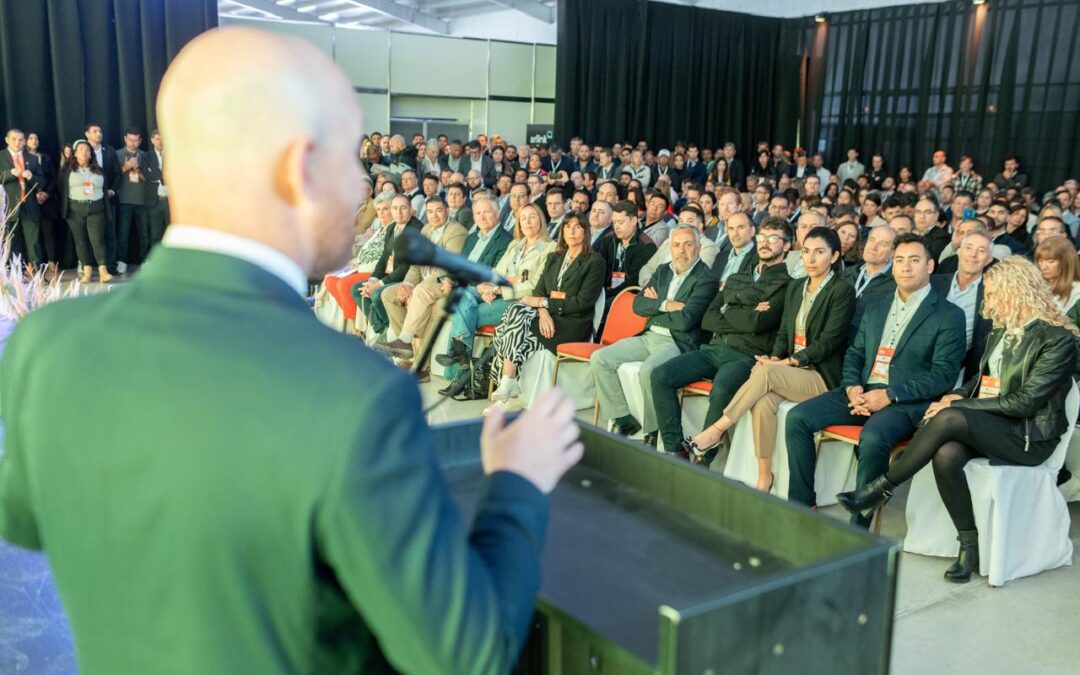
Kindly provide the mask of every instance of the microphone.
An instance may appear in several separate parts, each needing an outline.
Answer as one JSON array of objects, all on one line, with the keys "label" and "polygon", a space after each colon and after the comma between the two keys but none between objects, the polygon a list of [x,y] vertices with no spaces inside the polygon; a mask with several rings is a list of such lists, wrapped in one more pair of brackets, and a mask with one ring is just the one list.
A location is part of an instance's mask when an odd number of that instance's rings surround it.
[{"label": "microphone", "polygon": [[465,257],[450,252],[436,245],[416,230],[409,228],[396,237],[393,245],[395,262],[438,267],[446,271],[447,275],[459,283],[472,284],[488,283],[508,287],[512,286],[511,282],[501,275],[494,272],[490,267],[470,261]]}]

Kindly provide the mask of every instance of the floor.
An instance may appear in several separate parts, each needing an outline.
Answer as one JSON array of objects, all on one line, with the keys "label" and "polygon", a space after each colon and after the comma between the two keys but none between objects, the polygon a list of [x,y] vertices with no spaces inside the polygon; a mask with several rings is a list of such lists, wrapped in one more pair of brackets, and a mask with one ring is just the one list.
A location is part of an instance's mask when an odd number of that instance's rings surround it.
[{"label": "floor", "polygon": [[[924,675],[934,673],[990,675],[1020,673],[1030,675],[1080,673],[1080,641],[1076,637],[1080,621],[1080,564],[1008,583],[1004,588],[990,588],[982,579],[963,585],[948,584],[940,577],[949,560],[902,554],[891,672],[897,675]],[[44,558],[0,543],[0,674],[64,675],[76,672],[74,651],[63,613]],[[448,402],[431,412],[432,424],[480,415],[487,402]],[[904,536],[904,488],[886,507],[882,533],[895,539]],[[1071,538],[1080,551],[1080,502],[1069,505],[1073,521]],[[422,386],[426,401],[433,402],[445,382],[435,377],[431,383]],[[848,515],[838,506],[826,508],[825,512],[845,521]],[[581,418],[591,420],[591,411],[582,411]],[[723,470],[718,461],[712,470]]]}]

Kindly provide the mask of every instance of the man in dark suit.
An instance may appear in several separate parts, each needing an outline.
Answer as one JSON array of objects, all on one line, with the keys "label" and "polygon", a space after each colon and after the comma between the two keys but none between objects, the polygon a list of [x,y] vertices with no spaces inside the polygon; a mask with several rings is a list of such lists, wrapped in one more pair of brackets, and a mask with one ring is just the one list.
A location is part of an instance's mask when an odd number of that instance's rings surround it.
[{"label": "man in dark suit", "polygon": [[370,278],[353,286],[351,293],[368,321],[376,339],[389,327],[390,323],[380,295],[386,287],[403,281],[409,272],[410,264],[394,261],[393,245],[395,238],[407,229],[412,228],[418,233],[423,230],[423,225],[415,216],[408,198],[400,194],[394,196],[391,203],[391,212],[394,222],[387,228],[383,252],[373,271]]},{"label": "man in dark suit", "polygon": [[[785,430],[790,473],[789,500],[808,505],[815,505],[814,476],[816,461],[814,434],[830,425],[863,425],[858,452],[857,486],[862,487],[886,472],[891,446],[911,436],[929,404],[954,387],[966,349],[963,312],[930,288],[933,261],[926,243],[916,234],[897,236],[892,270],[898,288],[891,303],[875,303],[866,308],[856,336],[845,356],[841,386],[800,404],[788,413]],[[852,518],[853,524],[869,527],[870,519],[856,513]]]},{"label": "man in dark suit", "polygon": [[742,212],[737,212],[730,215],[725,226],[726,235],[711,269],[713,275],[722,285],[734,274],[750,271],[758,264],[757,247],[755,240],[756,229],[748,215]]},{"label": "man in dark suit", "polygon": [[446,195],[446,202],[448,209],[449,219],[463,226],[468,231],[472,230],[474,223],[474,218],[471,209],[466,206],[467,190],[464,185],[457,183],[447,188]]},{"label": "man in dark suit", "polygon": [[792,231],[786,220],[769,217],[763,222],[756,236],[759,262],[751,271],[732,275],[707,308],[702,320],[702,328],[713,334],[710,343],[672,359],[654,370],[650,382],[659,431],[666,452],[683,454],[681,414],[678,393],[681,388],[698,380],[711,379],[713,383],[705,425],[710,425],[719,419],[732,397],[749,376],[757,355],[768,353],[772,346],[783,314],[786,289],[790,279],[783,261],[791,243]]},{"label": "man in dark suit", "polygon": [[[46,306],[20,321],[7,346],[0,378],[5,436],[0,471],[0,536],[14,544],[46,552],[78,647],[80,671],[105,673],[220,672],[283,673],[502,673],[513,669],[533,618],[548,507],[545,495],[580,454],[572,407],[556,392],[542,398],[509,427],[497,410],[485,419],[482,494],[470,531],[439,472],[415,381],[357,341],[321,325],[306,304],[307,281],[339,268],[348,260],[354,235],[352,218],[364,191],[356,156],[363,124],[350,82],[321,51],[298,40],[237,27],[201,34],[179,53],[161,83],[157,114],[170,153],[171,205],[176,220],[143,272],[121,288]],[[213,124],[238,130],[224,149],[204,138]],[[87,536],[87,523],[109,524],[98,536]],[[225,99],[230,105],[208,109],[201,102]],[[207,164],[206,151],[222,161]]]},{"label": "man in dark suit", "polygon": [[480,144],[476,140],[472,140],[466,146],[466,152],[467,156],[463,161],[463,174],[473,170],[478,171],[482,179],[483,185],[489,188],[494,187],[498,174],[494,162],[490,156],[483,153]]},{"label": "man in dark suit", "polygon": [[872,228],[867,238],[863,253],[863,263],[845,269],[843,275],[855,289],[857,299],[849,336],[853,340],[857,332],[863,314],[869,305],[891,302],[896,289],[896,283],[892,274],[892,262],[897,232],[885,224]]},{"label": "man in dark suit", "polygon": [[745,188],[746,174],[746,170],[741,160],[736,157],[736,147],[734,143],[728,141],[723,148],[723,154],[726,161],[728,173],[731,179],[731,184],[740,189]]},{"label": "man in dark suit", "polygon": [[981,314],[984,292],[982,281],[983,272],[994,262],[991,252],[992,243],[989,236],[985,233],[975,232],[965,236],[961,242],[957,256],[958,270],[950,274],[936,274],[931,277],[931,285],[938,294],[957,306],[964,312],[967,350],[963,362],[963,381],[977,369],[985,350],[986,341],[993,324]]},{"label": "man in dark suit", "polygon": [[41,150],[40,137],[35,131],[27,132],[25,151],[36,159],[39,166],[42,180],[33,197],[40,207],[39,220],[40,237],[43,247],[42,254],[47,263],[46,276],[48,281],[54,278],[58,270],[58,263],[63,252],[64,242],[67,236],[67,230],[60,215],[59,192],[57,182],[59,171],[51,156]]},{"label": "man in dark suit", "polygon": [[110,146],[103,142],[103,131],[101,125],[95,122],[91,122],[86,125],[84,133],[103,175],[105,195],[106,215],[105,237],[107,253],[107,268],[110,273],[117,274],[117,221],[114,201],[115,193],[113,188],[119,167],[116,151]]},{"label": "man in dark suit", "polygon": [[4,222],[4,236],[12,235],[17,229],[22,233],[12,238],[17,251],[24,256],[24,262],[37,266],[44,262],[40,242],[40,204],[36,194],[45,184],[41,166],[36,157],[25,149],[25,133],[18,129],[9,129],[5,136],[6,149],[0,152],[0,183],[5,193]]},{"label": "man in dark suit", "polygon": [[[679,354],[698,349],[704,337],[700,328],[701,318],[716,293],[717,285],[706,266],[699,258],[700,236],[692,226],[680,225],[670,235],[672,262],[659,266],[653,277],[634,298],[633,307],[634,313],[648,318],[644,331],[636,337],[626,338],[595,352],[590,359],[590,368],[595,382],[600,409],[612,419],[614,430],[623,435],[632,435],[643,429],[648,442],[655,446],[657,425],[651,393],[650,380],[654,369]],[[620,364],[632,362],[643,362],[637,376],[643,396],[643,419],[639,422],[631,414],[617,374]]]},{"label": "man in dark suit", "polygon": [[169,222],[168,191],[163,172],[164,156],[164,146],[160,132],[155,129],[151,134],[151,139],[152,150],[146,154],[145,174],[146,178],[146,204],[149,226],[149,236],[146,248],[142,249],[141,254],[144,260],[148,254],[149,248],[159,243]]},{"label": "man in dark suit", "polygon": [[643,267],[657,250],[657,246],[644,236],[639,228],[634,203],[628,200],[623,200],[614,205],[612,220],[613,236],[599,239],[597,252],[604,258],[606,271],[605,284],[606,292],[605,315],[615,297],[624,287],[637,286],[639,273]]},{"label": "man in dark suit", "polygon": [[547,173],[564,172],[568,175],[573,171],[572,161],[563,155],[561,146],[554,143],[549,146],[548,155],[542,159],[541,164],[542,169]]}]

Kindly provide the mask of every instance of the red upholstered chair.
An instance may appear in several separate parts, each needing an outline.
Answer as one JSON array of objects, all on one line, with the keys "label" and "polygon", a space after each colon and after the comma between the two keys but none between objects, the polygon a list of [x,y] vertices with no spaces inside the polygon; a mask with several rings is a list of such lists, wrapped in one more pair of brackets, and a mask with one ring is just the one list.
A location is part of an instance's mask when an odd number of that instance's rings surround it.
[{"label": "red upholstered chair", "polygon": [[707,380],[702,380],[690,384],[684,387],[681,391],[682,396],[708,396],[711,392],[713,386],[711,381]]},{"label": "red upholstered chair", "polygon": [[357,305],[351,294],[351,288],[356,284],[370,279],[371,273],[354,273],[343,277],[329,275],[324,278],[324,283],[328,291],[341,309],[347,321],[354,321],[358,310]]},{"label": "red upholstered chair", "polygon": [[[836,441],[848,444],[855,448],[859,445],[859,440],[864,427],[856,425],[834,425],[823,428],[819,435],[815,452],[820,453],[821,443],[827,440]],[[910,439],[898,442],[891,448],[890,457],[890,465],[897,459],[902,451],[908,444]],[[878,507],[874,512],[873,521],[873,529],[874,533],[880,533],[882,508]]]},{"label": "red upholstered chair", "polygon": [[[553,378],[553,384],[557,384],[559,365],[565,361],[588,362],[594,352],[619,340],[639,334],[645,329],[647,318],[633,313],[632,304],[640,287],[630,286],[620,291],[615,298],[608,313],[607,321],[599,343],[586,342],[565,343],[557,346]],[[594,404],[594,423],[599,419],[598,398]]]}]

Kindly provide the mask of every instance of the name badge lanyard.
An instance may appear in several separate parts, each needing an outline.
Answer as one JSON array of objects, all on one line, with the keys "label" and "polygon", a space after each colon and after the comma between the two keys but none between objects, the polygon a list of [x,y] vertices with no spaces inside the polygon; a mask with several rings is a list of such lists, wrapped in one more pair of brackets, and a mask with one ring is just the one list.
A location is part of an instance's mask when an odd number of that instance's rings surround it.
[{"label": "name badge lanyard", "polygon": [[803,294],[803,298],[800,309],[796,315],[795,338],[795,342],[799,343],[798,335],[804,335],[803,343],[801,347],[796,343],[796,351],[800,351],[806,347],[805,340],[806,327],[808,316],[816,299],[826,285],[833,278],[833,272],[831,272],[816,290],[812,292],[809,291],[809,281],[804,287]]}]

